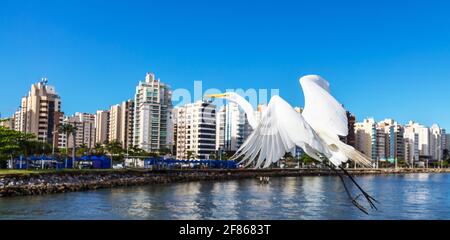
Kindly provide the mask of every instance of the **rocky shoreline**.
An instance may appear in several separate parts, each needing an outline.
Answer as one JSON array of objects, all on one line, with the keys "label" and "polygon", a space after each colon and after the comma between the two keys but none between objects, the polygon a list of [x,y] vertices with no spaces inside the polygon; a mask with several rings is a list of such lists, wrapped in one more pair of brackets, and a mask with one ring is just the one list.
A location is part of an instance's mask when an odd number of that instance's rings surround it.
[{"label": "rocky shoreline", "polygon": [[[163,184],[179,182],[198,181],[215,181],[261,177],[259,176],[278,177],[301,176],[320,176],[335,175],[332,171],[324,169],[274,169],[260,170],[247,169],[243,170],[158,170],[154,171],[144,170],[91,171],[80,171],[45,173],[34,173],[26,175],[22,174],[14,174],[0,175],[0,197],[36,195],[82,191],[125,186],[134,186],[152,184]],[[450,173],[450,169],[348,169],[353,175],[367,175],[421,173]]]}]

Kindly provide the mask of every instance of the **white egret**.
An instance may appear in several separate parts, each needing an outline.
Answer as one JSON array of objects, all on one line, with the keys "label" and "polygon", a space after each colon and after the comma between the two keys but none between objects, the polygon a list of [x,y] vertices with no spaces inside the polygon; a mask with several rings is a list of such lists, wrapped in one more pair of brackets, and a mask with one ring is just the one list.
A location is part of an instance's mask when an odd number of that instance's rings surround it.
[{"label": "white egret", "polygon": [[239,105],[246,114],[250,125],[253,129],[252,133],[236,153],[234,159],[242,158],[242,162],[246,162],[246,167],[253,163],[256,168],[266,168],[278,161],[288,152],[290,152],[296,147],[302,148],[307,155],[336,171],[343,182],[345,189],[357,207],[366,213],[368,212],[356,201],[358,197],[353,198],[349,192],[342,177],[337,170],[338,168],[348,175],[369,202],[371,207],[376,209],[373,203],[374,199],[363,190],[341,165],[351,159],[356,163],[365,167],[372,167],[370,159],[350,146],[342,142],[339,137],[348,135],[348,121],[345,108],[330,94],[329,82],[317,75],[308,75],[299,79],[305,98],[305,107],[303,112],[299,113],[279,96],[273,96],[267,107],[261,114],[260,121],[256,121],[255,112],[251,104],[238,94],[231,92],[220,94],[214,94],[207,96],[213,98],[224,98]]}]

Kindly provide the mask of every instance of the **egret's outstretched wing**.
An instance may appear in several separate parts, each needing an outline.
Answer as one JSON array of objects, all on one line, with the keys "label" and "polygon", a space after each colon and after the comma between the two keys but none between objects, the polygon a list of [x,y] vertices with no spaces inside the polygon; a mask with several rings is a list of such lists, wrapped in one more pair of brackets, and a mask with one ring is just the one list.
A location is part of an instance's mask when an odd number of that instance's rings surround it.
[{"label": "egret's outstretched wing", "polygon": [[264,167],[269,167],[271,163],[276,162],[282,158],[286,152],[290,152],[295,146],[301,147],[307,154],[320,161],[319,155],[330,157],[331,155],[325,146],[326,146],[300,114],[295,111],[288,103],[278,96],[273,96],[261,119],[260,123],[240,148],[234,158],[242,157],[244,162],[248,164],[256,162],[255,168]]},{"label": "egret's outstretched wing", "polygon": [[302,114],[304,118],[315,130],[319,129],[325,132],[335,134],[337,139],[340,136],[348,136],[348,122],[346,112],[342,105],[330,94],[329,83],[324,79],[316,75],[309,75],[301,78],[300,81],[305,97],[305,106]]},{"label": "egret's outstretched wing", "polygon": [[332,155],[329,159],[334,165],[338,166],[350,159],[361,165],[367,167],[371,167],[371,160],[352,147],[340,141],[339,136],[348,136],[348,121],[346,111],[343,107],[330,93],[329,83],[321,77],[316,75],[308,75],[300,79],[300,83],[303,89],[305,97],[305,108],[302,114],[304,118],[327,145],[332,154]]}]

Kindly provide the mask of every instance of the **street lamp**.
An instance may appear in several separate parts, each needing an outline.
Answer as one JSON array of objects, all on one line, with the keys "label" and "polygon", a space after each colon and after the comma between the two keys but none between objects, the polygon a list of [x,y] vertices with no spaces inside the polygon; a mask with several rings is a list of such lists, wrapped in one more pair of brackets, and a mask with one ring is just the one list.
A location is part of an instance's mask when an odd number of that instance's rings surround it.
[{"label": "street lamp", "polygon": [[55,154],[55,139],[56,133],[59,133],[57,132],[59,131],[55,130],[51,133],[53,133],[52,148],[52,155],[54,158]]}]

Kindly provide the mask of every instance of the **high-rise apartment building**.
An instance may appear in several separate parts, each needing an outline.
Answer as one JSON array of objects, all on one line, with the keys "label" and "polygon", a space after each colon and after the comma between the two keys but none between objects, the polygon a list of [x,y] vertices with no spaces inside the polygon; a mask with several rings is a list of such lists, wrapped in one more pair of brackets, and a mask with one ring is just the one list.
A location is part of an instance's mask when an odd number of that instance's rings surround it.
[{"label": "high-rise apartment building", "polygon": [[[77,112],[72,117],[67,117],[64,121],[69,124],[73,125],[76,129],[75,134],[75,146],[77,147],[84,146],[89,149],[92,149],[95,145],[95,141],[96,131],[95,127],[96,119],[96,115],[87,113],[82,113]],[[74,143],[71,135],[68,139],[68,147],[72,148]]]},{"label": "high-rise apartment building", "polygon": [[443,142],[445,143],[444,150],[447,149],[445,150],[450,150],[450,134],[446,133],[444,136],[444,138]]},{"label": "high-rise apartment building", "polygon": [[419,149],[419,136],[418,129],[414,127],[414,123],[411,123],[406,125],[404,129],[405,151],[405,161],[410,164],[413,165],[417,162],[419,161],[420,150]]},{"label": "high-rise apartment building", "polygon": [[205,101],[198,101],[198,102],[175,108],[174,120],[177,126],[176,133],[176,155],[177,159],[210,159],[210,155],[214,153],[216,149],[216,107],[211,102]]},{"label": "high-rise apartment building", "polygon": [[111,142],[116,141],[120,142],[121,126],[122,126],[121,121],[121,106],[122,105],[118,104],[117,105],[111,106],[109,113],[109,128],[108,141]]},{"label": "high-rise apartment building", "polygon": [[96,122],[95,126],[96,130],[96,135],[95,142],[99,144],[103,144],[108,141],[109,137],[109,115],[110,115],[108,110],[98,110],[96,113]]},{"label": "high-rise apartment building", "polygon": [[123,148],[126,149],[129,147],[133,146],[133,142],[134,116],[134,108],[135,108],[133,100],[128,100],[119,104],[112,106],[109,112],[109,141],[115,141],[120,142]]},{"label": "high-rise apartment building", "polygon": [[133,139],[134,117],[134,100],[129,100],[122,102],[120,106],[120,131],[119,140],[122,144],[122,148],[126,149],[130,147],[133,146]]},{"label": "high-rise apartment building", "polygon": [[21,102],[21,106],[19,110],[15,115],[15,130],[34,134],[37,138],[38,141],[42,141],[51,144],[61,137],[57,131],[57,125],[61,116],[61,100],[54,87],[47,84],[47,79],[43,78],[40,82],[33,84],[27,96],[22,98]]},{"label": "high-rise apartment building", "polygon": [[222,106],[220,110],[216,113],[216,146],[217,150],[230,151],[237,151],[244,142],[251,132],[251,128],[248,123],[246,115],[239,107],[236,103],[231,102],[226,105]]},{"label": "high-rise apartment building", "polygon": [[348,122],[348,132],[347,136],[341,136],[340,139],[343,142],[349,145],[354,147],[356,146],[356,142],[355,127],[356,119],[355,115],[354,115],[348,111],[347,110],[346,114]]},{"label": "high-rise apartment building", "polygon": [[14,122],[14,117],[10,117],[12,118],[0,119],[0,126],[5,128],[14,130],[14,126],[15,120]]},{"label": "high-rise apartment building", "polygon": [[134,124],[133,131],[134,145],[148,152],[156,151],[164,149],[171,149],[170,140],[172,134],[169,127],[171,110],[172,110],[171,91],[169,86],[158,79],[157,81],[154,74],[148,73],[147,72],[145,80],[140,82],[136,89],[134,108]]},{"label": "high-rise apartment building", "polygon": [[377,160],[377,153],[376,148],[377,138],[376,121],[372,118],[364,119],[364,121],[359,123],[355,123],[355,127],[356,149],[367,156],[373,160]]},{"label": "high-rise apartment building", "polygon": [[411,128],[415,131],[414,132],[418,134],[418,142],[419,158],[425,159],[429,159],[431,155],[430,152],[431,137],[431,133],[429,128],[417,123],[410,121],[407,126],[407,128]]},{"label": "high-rise apartment building", "polygon": [[442,140],[446,140],[442,136],[445,135],[445,131],[436,124],[434,124],[430,129],[430,152],[431,160],[434,161],[438,161],[442,160],[443,150],[444,145]]},{"label": "high-rise apartment building", "polygon": [[378,128],[384,129],[385,141],[385,155],[388,160],[392,162],[400,160],[405,160],[405,150],[404,131],[404,127],[396,122],[392,119],[386,119],[383,121],[378,123]]}]

